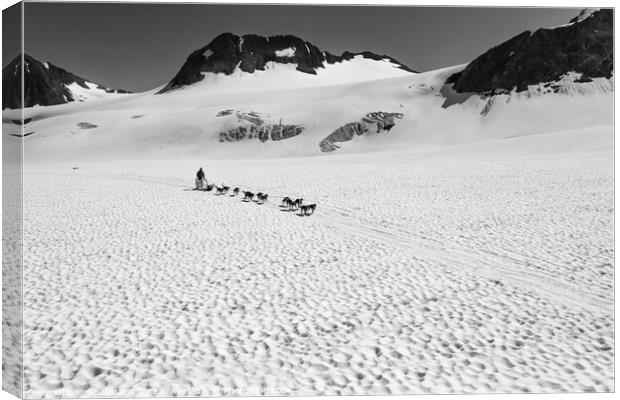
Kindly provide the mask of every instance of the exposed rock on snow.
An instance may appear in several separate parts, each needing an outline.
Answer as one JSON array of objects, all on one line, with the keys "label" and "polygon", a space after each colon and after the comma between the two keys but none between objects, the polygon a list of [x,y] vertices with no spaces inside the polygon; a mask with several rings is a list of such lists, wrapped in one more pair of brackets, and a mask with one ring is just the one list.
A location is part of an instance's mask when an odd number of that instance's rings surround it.
[{"label": "exposed rock on snow", "polygon": [[508,93],[516,87],[516,91],[526,91],[529,85],[535,85],[541,82],[554,82],[571,71],[582,74],[582,79],[586,82],[589,78],[600,77],[611,78],[613,70],[613,9],[602,9],[583,19],[573,19],[570,24],[550,29],[541,28],[534,32],[526,31],[489,50],[470,63],[464,70],[449,77],[447,83],[454,83],[454,89],[458,92],[472,92],[486,94]]},{"label": "exposed rock on snow", "polygon": [[[111,89],[86,80],[50,63],[43,63],[24,53],[24,107],[56,105],[79,100],[87,100],[91,98],[96,98],[111,94],[122,94],[129,93],[128,91]],[[22,107],[21,96],[22,61],[20,54],[2,69],[3,90],[2,105],[3,109],[16,109]]]},{"label": "exposed rock on snow", "polygon": [[614,88],[614,78],[589,78],[585,77],[580,73],[570,72],[551,82],[541,82],[537,84],[528,86],[526,90],[520,91],[515,90],[504,93],[499,93],[492,95],[487,95],[470,92],[460,93],[455,91],[452,84],[444,84],[439,93],[445,98],[442,108],[446,108],[456,104],[463,104],[473,97],[477,99],[479,103],[483,104],[479,115],[485,116],[489,114],[493,108],[495,104],[504,103],[508,103],[515,100],[526,100],[529,98],[535,98],[551,94],[556,94],[568,96],[587,96],[613,94]]},{"label": "exposed rock on snow", "polygon": [[12,120],[13,123],[17,125],[24,125],[28,123],[33,119],[31,118],[24,118],[23,120],[19,119]]},{"label": "exposed rock on snow", "polygon": [[231,109],[227,110],[225,110],[218,112],[216,116],[219,117],[229,115],[233,113],[235,111]]},{"label": "exposed rock on snow", "polygon": [[80,128],[83,129],[92,129],[97,127],[97,125],[86,122],[80,122],[76,125]]},{"label": "exposed rock on snow", "polygon": [[395,119],[401,119],[404,115],[400,113],[372,112],[363,117],[360,121],[345,124],[333,132],[318,144],[322,152],[332,152],[340,147],[334,143],[349,141],[355,137],[368,132],[374,132],[379,133],[382,131],[388,131],[396,124]]},{"label": "exposed rock on snow", "polygon": [[[234,126],[228,130],[219,133],[219,142],[232,142],[247,139],[257,139],[264,143],[269,140],[276,141],[286,139],[299,135],[303,132],[304,127],[300,125],[277,123],[270,122],[270,116],[266,114],[262,114],[254,112],[236,112],[232,122]],[[226,110],[218,113],[217,116],[220,117],[231,115],[234,110]]]},{"label": "exposed rock on snow", "polygon": [[9,135],[15,137],[19,137],[21,138],[29,136],[35,133],[37,133],[33,131],[31,132],[24,133],[22,136],[21,134],[9,133]]},{"label": "exposed rock on snow", "polygon": [[488,115],[491,111],[496,103],[501,102],[507,103],[512,100],[538,97],[553,93],[570,96],[587,96],[607,93],[612,94],[614,89],[614,79],[600,78],[585,78],[579,73],[569,72],[556,81],[550,82],[542,82],[537,85],[532,85],[528,86],[527,90],[519,92],[515,90],[506,94],[499,94],[492,96],[486,98],[486,103],[480,114],[484,116]]},{"label": "exposed rock on snow", "polygon": [[164,93],[171,90],[198,82],[204,79],[204,74],[209,73],[230,75],[238,69],[243,72],[252,73],[265,70],[270,62],[281,64],[296,64],[296,70],[308,74],[316,74],[318,69],[323,68],[328,64],[333,64],[351,60],[357,56],[367,59],[379,61],[387,61],[393,64],[397,68],[410,72],[415,72],[405,65],[390,57],[369,52],[354,53],[346,52],[339,57],[322,51],[312,44],[292,35],[264,37],[252,34],[241,37],[231,33],[225,33],[218,36],[206,46],[191,53],[181,69],[168,85],[157,93]]},{"label": "exposed rock on snow", "polygon": [[368,127],[362,122],[351,122],[353,123],[348,123],[334,131],[334,132],[320,142],[319,146],[322,152],[328,152],[333,151],[339,148],[334,142],[342,142],[351,140],[354,136],[358,135],[362,135],[368,131]]},{"label": "exposed rock on snow", "polygon": [[401,113],[392,113],[382,112],[373,112],[366,115],[362,120],[362,121],[368,125],[376,125],[377,128],[376,132],[378,133],[383,130],[389,131],[395,124],[395,119],[401,119],[404,115]]}]

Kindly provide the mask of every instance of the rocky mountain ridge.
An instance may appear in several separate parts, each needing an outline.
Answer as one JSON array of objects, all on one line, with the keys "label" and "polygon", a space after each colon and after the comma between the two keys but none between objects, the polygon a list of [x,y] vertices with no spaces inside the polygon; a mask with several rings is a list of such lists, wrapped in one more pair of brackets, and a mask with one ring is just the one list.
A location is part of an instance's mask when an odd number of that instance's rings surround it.
[{"label": "rocky mountain ridge", "polygon": [[22,67],[22,56],[19,55],[3,68],[2,75],[3,86],[2,101],[2,109],[16,109],[22,107],[21,90],[23,71],[24,107],[57,105],[77,101],[82,101],[91,94],[95,95],[131,93],[127,91],[111,89],[99,84],[91,82],[49,62],[41,62],[28,54],[24,54]]},{"label": "rocky mountain ridge", "polygon": [[528,86],[557,81],[568,73],[579,73],[579,82],[588,82],[593,78],[601,77],[610,78],[613,73],[613,9],[601,9],[590,13],[582,12],[565,25],[553,28],[541,28],[533,32],[526,31],[497,46],[490,49],[469,63],[465,69],[449,77],[447,83],[453,84],[453,89],[460,93],[470,92],[488,95],[509,92],[515,89],[519,92],[527,90]]},{"label": "rocky mountain ridge", "polygon": [[248,73],[265,70],[267,63],[272,62],[282,64],[296,64],[296,70],[303,73],[315,75],[319,69],[324,68],[328,65],[345,62],[350,60],[357,56],[376,61],[386,60],[394,64],[400,69],[414,73],[410,68],[391,57],[366,51],[361,53],[345,52],[341,55],[334,55],[326,51],[321,50],[311,43],[292,35],[279,35],[267,37],[252,34],[240,36],[230,33],[224,33],[218,36],[207,45],[191,53],[179,71],[167,85],[157,93],[160,94],[202,81],[205,73],[230,75],[237,70]]}]

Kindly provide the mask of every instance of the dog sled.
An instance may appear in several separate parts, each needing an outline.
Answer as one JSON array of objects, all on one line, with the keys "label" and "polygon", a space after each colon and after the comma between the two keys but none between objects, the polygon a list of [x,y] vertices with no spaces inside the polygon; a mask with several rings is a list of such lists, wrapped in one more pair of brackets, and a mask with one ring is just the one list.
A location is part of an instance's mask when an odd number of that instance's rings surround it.
[{"label": "dog sled", "polygon": [[198,179],[198,177],[195,181],[195,185],[196,185],[194,190],[197,190],[210,191],[214,188],[214,184],[208,184],[206,179]]},{"label": "dog sled", "polygon": [[204,179],[196,178],[195,183],[195,190],[202,190],[205,188],[206,184],[206,179]]},{"label": "dog sled", "polygon": [[[304,204],[303,198],[298,198],[294,200],[289,197],[284,197],[280,205],[283,211],[299,211],[298,216],[308,216],[313,215],[316,209],[316,204]],[[215,195],[225,195],[230,191],[230,186],[226,186],[222,182],[222,186],[217,186],[213,183],[209,185],[201,170],[195,180],[195,190],[212,191],[215,187]],[[267,193],[259,192],[255,194],[249,191],[242,191],[237,186],[229,197],[237,197],[241,191],[243,193],[242,201],[247,203],[254,202],[261,205],[267,203],[269,196]]]}]

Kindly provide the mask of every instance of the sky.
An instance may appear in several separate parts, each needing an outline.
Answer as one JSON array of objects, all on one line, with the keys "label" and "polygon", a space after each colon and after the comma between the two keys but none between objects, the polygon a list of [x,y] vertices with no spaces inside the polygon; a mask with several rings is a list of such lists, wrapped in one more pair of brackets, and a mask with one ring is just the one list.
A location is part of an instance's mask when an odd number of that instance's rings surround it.
[{"label": "sky", "polygon": [[[240,34],[252,33],[261,35],[292,34],[312,43],[321,49],[337,54],[347,50],[355,52],[367,50],[391,56],[415,70],[425,71],[469,62],[483,52],[525,30],[562,25],[578,13],[578,9],[556,8],[503,8],[344,6],[171,4],[65,3],[49,3],[27,2],[24,7],[25,52],[41,61],[48,61],[86,79],[114,88],[135,91],[149,90],[166,83],[175,75],[191,52],[207,44],[220,33],[229,32]],[[3,66],[20,52],[3,36]],[[3,18],[5,31],[18,30],[17,23]]]}]

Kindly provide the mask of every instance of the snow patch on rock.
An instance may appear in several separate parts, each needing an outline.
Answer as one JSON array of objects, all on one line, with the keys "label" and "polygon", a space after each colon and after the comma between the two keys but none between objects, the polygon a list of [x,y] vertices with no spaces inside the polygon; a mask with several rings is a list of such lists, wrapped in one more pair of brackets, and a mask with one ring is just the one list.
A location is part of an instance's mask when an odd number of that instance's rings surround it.
[{"label": "snow patch on rock", "polygon": [[275,55],[278,57],[293,57],[295,54],[295,49],[291,47],[284,49],[275,51]]}]

